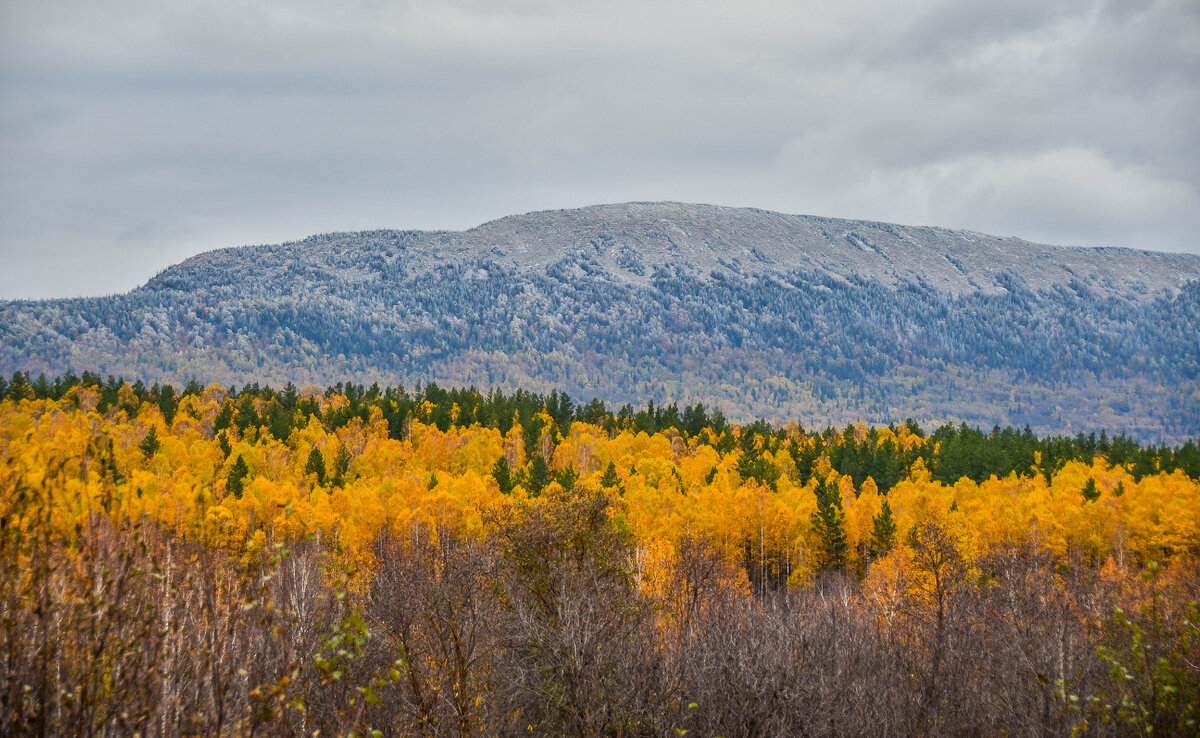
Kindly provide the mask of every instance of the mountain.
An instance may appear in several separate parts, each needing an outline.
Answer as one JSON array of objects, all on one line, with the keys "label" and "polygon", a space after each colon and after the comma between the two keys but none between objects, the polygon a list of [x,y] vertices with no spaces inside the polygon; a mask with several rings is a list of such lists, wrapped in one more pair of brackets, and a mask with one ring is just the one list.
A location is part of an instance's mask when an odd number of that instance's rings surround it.
[{"label": "mountain", "polygon": [[734,419],[798,420],[809,427],[863,420],[1029,425],[1039,432],[1123,431],[1145,440],[1177,441],[1200,430],[1200,256],[1117,249],[1062,248],[969,232],[676,203],[629,203],[506,217],[463,232],[378,231],[321,235],[293,243],[214,250],[171,267],[130,293],[110,297],[0,303],[0,371],[60,372],[91,370],[150,380],[324,384],[340,380],[563,389],[579,400],[597,396],[610,403],[715,403]]}]

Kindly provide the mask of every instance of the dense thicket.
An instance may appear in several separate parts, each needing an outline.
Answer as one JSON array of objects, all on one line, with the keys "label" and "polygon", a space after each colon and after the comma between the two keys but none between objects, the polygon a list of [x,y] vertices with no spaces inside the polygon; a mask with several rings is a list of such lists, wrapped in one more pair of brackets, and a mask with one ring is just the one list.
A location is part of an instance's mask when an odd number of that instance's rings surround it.
[{"label": "dense thicket", "polygon": [[704,407],[576,405],[567,395],[339,386],[329,389],[140,386],[90,375],[49,380],[18,375],[0,383],[0,728],[3,734],[178,735],[612,735],[1194,735],[1200,726],[1200,490],[1193,445],[1145,448],[1123,437],[1039,438],[1032,433],[947,426],[927,434],[915,424],[806,432],[797,425],[733,424]]}]

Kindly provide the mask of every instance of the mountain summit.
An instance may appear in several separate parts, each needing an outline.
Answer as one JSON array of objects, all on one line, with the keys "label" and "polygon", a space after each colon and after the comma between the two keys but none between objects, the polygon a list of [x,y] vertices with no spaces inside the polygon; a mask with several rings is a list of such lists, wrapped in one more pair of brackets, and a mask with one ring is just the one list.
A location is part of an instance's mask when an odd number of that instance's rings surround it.
[{"label": "mountain summit", "polygon": [[482,260],[519,272],[540,272],[573,255],[597,263],[617,280],[649,285],[654,269],[683,269],[708,282],[715,276],[764,275],[801,271],[876,281],[884,285],[923,284],[949,294],[1004,293],[1008,278],[1015,276],[1035,291],[1080,281],[1096,292],[1144,299],[1165,290],[1177,290],[1190,279],[1200,278],[1200,256],[1116,249],[1053,247],[966,231],[776,213],[763,210],[677,203],[635,203],[538,212],[505,217],[462,232],[376,232],[325,235],[278,247],[255,247],[207,252],[165,272],[150,287],[178,278],[190,279],[211,264],[221,271],[231,257],[247,259],[248,274],[274,274],[274,268],[290,268],[290,263],[262,257],[297,248],[307,252],[312,265],[329,268],[331,275],[354,280],[361,262],[345,263],[348,250],[370,251],[372,245],[390,237],[410,239],[406,253],[409,268],[423,269]]},{"label": "mountain summit", "polygon": [[1146,439],[1175,440],[1200,433],[1200,256],[1115,249],[1062,248],[962,231],[674,203],[630,203],[510,216],[461,232],[378,231],[324,235],[280,245],[233,248],[204,253],[171,267],[129,294],[101,298],[0,303],[0,369],[53,373],[89,370],[153,379],[235,382],[426,382],[565,390],[577,398],[599,397],[609,402],[714,402],[734,418],[796,419],[807,425],[905,419],[1029,425],[1038,431],[1125,430]]}]

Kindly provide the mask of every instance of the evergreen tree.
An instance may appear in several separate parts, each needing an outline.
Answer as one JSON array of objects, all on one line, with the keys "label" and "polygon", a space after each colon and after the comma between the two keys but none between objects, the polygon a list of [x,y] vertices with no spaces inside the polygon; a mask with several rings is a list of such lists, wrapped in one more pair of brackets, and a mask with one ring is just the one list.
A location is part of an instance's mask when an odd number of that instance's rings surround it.
[{"label": "evergreen tree", "polygon": [[836,570],[845,568],[848,546],[844,517],[840,497],[840,492],[836,483],[828,480],[816,488],[818,508],[811,516],[812,525],[817,534],[820,546],[819,555],[819,569],[824,570]]},{"label": "evergreen tree", "polygon": [[160,389],[157,399],[160,409],[167,424],[170,425],[173,421],[178,409],[179,402],[175,395],[174,388],[170,385],[164,385]]},{"label": "evergreen tree", "polygon": [[323,457],[319,449],[313,446],[304,469],[305,474],[315,474],[316,476],[318,485],[325,485],[326,469]]},{"label": "evergreen tree", "polygon": [[509,495],[513,489],[514,483],[512,476],[511,468],[505,454],[501,454],[494,465],[492,471],[492,475],[496,482],[502,494]]},{"label": "evergreen tree", "polygon": [[250,394],[244,392],[239,399],[237,409],[235,424],[244,437],[248,429],[258,426],[260,419],[255,408],[254,401],[254,397]]},{"label": "evergreen tree", "polygon": [[709,423],[709,419],[706,411],[702,403],[698,403],[694,406],[687,406],[684,411],[682,420],[685,430],[690,437],[697,437]]},{"label": "evergreen tree", "polygon": [[1081,493],[1085,500],[1089,502],[1094,502],[1099,498],[1100,493],[1093,478],[1089,478],[1082,489]]},{"label": "evergreen tree", "polygon": [[143,453],[146,459],[150,459],[161,447],[161,443],[158,438],[156,427],[152,425],[148,433],[138,446]]},{"label": "evergreen tree", "polygon": [[742,451],[735,469],[744,481],[753,479],[763,486],[767,486],[774,490],[780,473],[772,463],[758,453],[750,451]]},{"label": "evergreen tree", "polygon": [[232,448],[227,435],[226,431],[221,431],[217,436],[218,445],[226,459],[230,455]]},{"label": "evergreen tree", "polygon": [[245,480],[249,474],[249,468],[241,455],[239,455],[231,468],[227,478],[226,490],[236,498],[241,500],[244,490],[244,484]]},{"label": "evergreen tree", "polygon": [[293,409],[296,405],[298,398],[298,394],[295,386],[290,380],[285,386],[280,398],[283,406],[289,410]]},{"label": "evergreen tree", "polygon": [[549,480],[549,470],[548,465],[544,457],[539,454],[535,454],[530,466],[528,474],[527,489],[528,494],[532,497],[538,496],[547,485]]},{"label": "evergreen tree", "polygon": [[568,491],[573,489],[578,477],[573,468],[569,467],[555,475],[555,479],[564,490]]},{"label": "evergreen tree", "polygon": [[334,476],[332,482],[333,485],[339,487],[343,486],[345,482],[345,477],[348,471],[350,463],[352,459],[349,451],[345,444],[340,444],[334,462]]},{"label": "evergreen tree", "polygon": [[600,481],[601,488],[615,488],[620,484],[620,480],[614,462],[610,461]]},{"label": "evergreen tree", "polygon": [[271,410],[269,414],[270,433],[278,440],[285,441],[289,438],[293,428],[293,422],[292,413],[287,409],[280,405],[275,405]]},{"label": "evergreen tree", "polygon": [[873,518],[874,523],[870,541],[870,554],[874,557],[881,557],[891,550],[894,543],[897,527],[894,521],[889,502],[884,498],[880,513]]},{"label": "evergreen tree", "polygon": [[219,432],[230,427],[234,418],[234,403],[227,401],[222,406],[214,421],[214,431]]}]

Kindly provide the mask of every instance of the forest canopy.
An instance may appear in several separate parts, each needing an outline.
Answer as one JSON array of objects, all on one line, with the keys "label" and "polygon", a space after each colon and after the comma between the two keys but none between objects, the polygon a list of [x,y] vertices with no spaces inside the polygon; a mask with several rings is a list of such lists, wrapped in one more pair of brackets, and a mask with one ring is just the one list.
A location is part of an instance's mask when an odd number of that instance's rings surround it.
[{"label": "forest canopy", "polygon": [[[1200,448],[1142,445],[1123,435],[1036,436],[1030,429],[897,426],[806,429],[799,424],[730,424],[719,410],[697,404],[611,408],[565,395],[415,387],[176,387],[92,376],[48,378],[18,374],[0,381],[0,590],[4,732],[300,733],[678,735],[991,733],[1188,734],[1199,719],[1197,556],[1200,552]],[[873,700],[842,704],[869,685]]]}]

